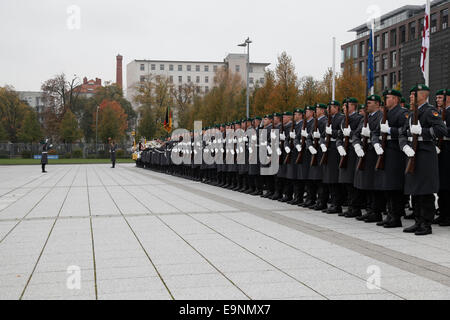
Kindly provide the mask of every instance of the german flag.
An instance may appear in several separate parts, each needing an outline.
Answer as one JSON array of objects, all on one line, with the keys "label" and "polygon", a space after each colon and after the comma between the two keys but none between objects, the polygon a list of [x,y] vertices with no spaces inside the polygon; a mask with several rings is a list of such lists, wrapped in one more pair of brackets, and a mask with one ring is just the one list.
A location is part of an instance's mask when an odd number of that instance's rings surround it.
[{"label": "german flag", "polygon": [[172,113],[170,109],[170,106],[168,106],[166,112],[164,123],[164,128],[169,134],[172,130],[172,127],[173,117]]}]

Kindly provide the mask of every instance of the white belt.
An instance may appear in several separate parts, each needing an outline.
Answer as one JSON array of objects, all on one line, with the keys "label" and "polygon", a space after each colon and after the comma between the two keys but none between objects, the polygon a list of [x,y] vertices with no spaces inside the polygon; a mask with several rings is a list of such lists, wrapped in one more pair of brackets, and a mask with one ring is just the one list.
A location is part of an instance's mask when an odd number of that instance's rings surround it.
[{"label": "white belt", "polygon": [[[408,137],[408,141],[411,142],[413,142],[413,137]],[[423,142],[424,141],[423,137],[418,137],[418,141],[422,141]]]},{"label": "white belt", "polygon": [[[388,134],[387,139],[388,141],[393,140],[390,134],[389,136]],[[384,138],[381,136],[378,138],[381,140]]]},{"label": "white belt", "polygon": [[331,138],[330,141],[332,142],[336,142],[337,140],[338,139]]},{"label": "white belt", "polygon": [[41,152],[44,154],[48,154],[48,152]]},{"label": "white belt", "polygon": [[448,137],[444,137],[443,140],[446,141],[450,141],[450,138]]}]

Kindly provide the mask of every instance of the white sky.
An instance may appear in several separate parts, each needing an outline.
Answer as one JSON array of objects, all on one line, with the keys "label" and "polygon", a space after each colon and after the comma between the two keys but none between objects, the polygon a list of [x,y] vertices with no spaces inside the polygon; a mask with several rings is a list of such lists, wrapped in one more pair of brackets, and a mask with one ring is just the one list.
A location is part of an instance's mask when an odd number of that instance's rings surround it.
[{"label": "white sky", "polygon": [[[382,14],[407,4],[424,4],[426,0],[358,0],[336,1],[329,0],[315,1],[281,0],[163,0],[0,0],[0,86],[7,84],[12,85],[18,90],[39,90],[42,82],[63,71],[70,77],[75,74],[80,77],[99,78],[115,82],[115,56],[119,53],[124,56],[124,81],[126,81],[126,63],[136,59],[191,60],[222,61],[227,53],[241,53],[246,49],[235,46],[248,36],[252,38],[251,57],[252,62],[269,62],[274,69],[279,54],[284,50],[292,57],[299,76],[311,75],[319,79],[332,63],[332,36],[337,38],[336,62],[338,71],[340,60],[340,45],[354,39],[356,35],[347,31],[364,23],[371,16],[367,9],[376,5]],[[69,15],[66,10],[74,4],[81,9],[80,29],[70,30],[68,26]]]}]

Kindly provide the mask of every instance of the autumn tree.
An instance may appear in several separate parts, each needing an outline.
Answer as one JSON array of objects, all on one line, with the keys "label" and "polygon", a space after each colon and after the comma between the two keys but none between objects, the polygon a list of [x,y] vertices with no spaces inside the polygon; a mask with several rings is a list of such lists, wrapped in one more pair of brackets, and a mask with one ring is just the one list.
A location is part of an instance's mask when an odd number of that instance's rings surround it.
[{"label": "autumn tree", "polygon": [[[99,137],[105,144],[108,140],[108,138],[118,140],[122,139],[125,135],[128,125],[127,120],[127,116],[123,109],[118,102],[114,101],[104,100],[100,105],[98,119],[98,133]],[[95,131],[96,125],[96,114],[95,112],[94,117],[93,127]]]},{"label": "autumn tree", "polygon": [[266,114],[270,112],[274,109],[269,100],[272,95],[276,84],[274,71],[268,70],[265,74],[265,80],[263,86],[255,90],[254,95],[253,105],[254,115],[259,115]]},{"label": "autumn tree", "polygon": [[13,88],[7,86],[5,87],[0,87],[0,119],[3,127],[6,132],[8,140],[14,143],[18,141],[18,134],[22,123],[25,116],[28,111],[32,111],[32,108],[25,103],[20,100],[19,95],[15,92]]},{"label": "autumn tree", "polygon": [[352,59],[350,59],[345,62],[344,69],[343,73],[337,78],[336,87],[336,96],[337,100],[342,101],[348,97],[353,97],[357,98],[361,102],[365,101],[366,95],[366,84],[365,79],[358,70],[356,70]]},{"label": "autumn tree", "polygon": [[151,108],[148,106],[146,106],[141,109],[141,116],[139,121],[138,128],[137,136],[139,137],[143,137],[148,139],[155,138],[156,128],[156,123]]},{"label": "autumn tree", "polygon": [[62,121],[61,120],[60,129],[60,136],[63,142],[66,143],[73,143],[80,139],[82,135],[82,133],[80,129],[79,128],[78,122],[74,114],[69,110],[67,110]]},{"label": "autumn tree", "polygon": [[26,114],[24,118],[20,129],[18,133],[18,140],[22,142],[29,143],[34,143],[39,142],[42,138],[43,134],[42,133],[41,126],[39,122],[35,110],[29,110]]},{"label": "autumn tree", "polygon": [[297,106],[299,102],[299,89],[298,78],[295,72],[295,67],[290,56],[284,51],[278,58],[278,63],[275,70],[276,80],[276,84],[274,90],[269,98],[270,103],[274,109],[268,111],[277,112],[281,112],[291,110]]},{"label": "autumn tree", "polygon": [[4,128],[3,124],[0,120],[0,141],[2,141],[2,142],[7,140],[8,139],[8,135],[5,129]]}]

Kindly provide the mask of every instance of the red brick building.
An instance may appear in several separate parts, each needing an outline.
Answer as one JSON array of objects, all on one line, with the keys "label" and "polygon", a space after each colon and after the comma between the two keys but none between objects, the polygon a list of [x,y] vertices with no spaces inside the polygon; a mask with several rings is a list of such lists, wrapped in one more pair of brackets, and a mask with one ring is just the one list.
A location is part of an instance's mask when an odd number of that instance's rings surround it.
[{"label": "red brick building", "polygon": [[80,93],[80,94],[85,96],[88,98],[93,96],[94,95],[97,88],[102,87],[102,80],[98,78],[94,80],[88,80],[87,77],[84,77],[83,82],[84,83],[74,89],[75,91]]}]

